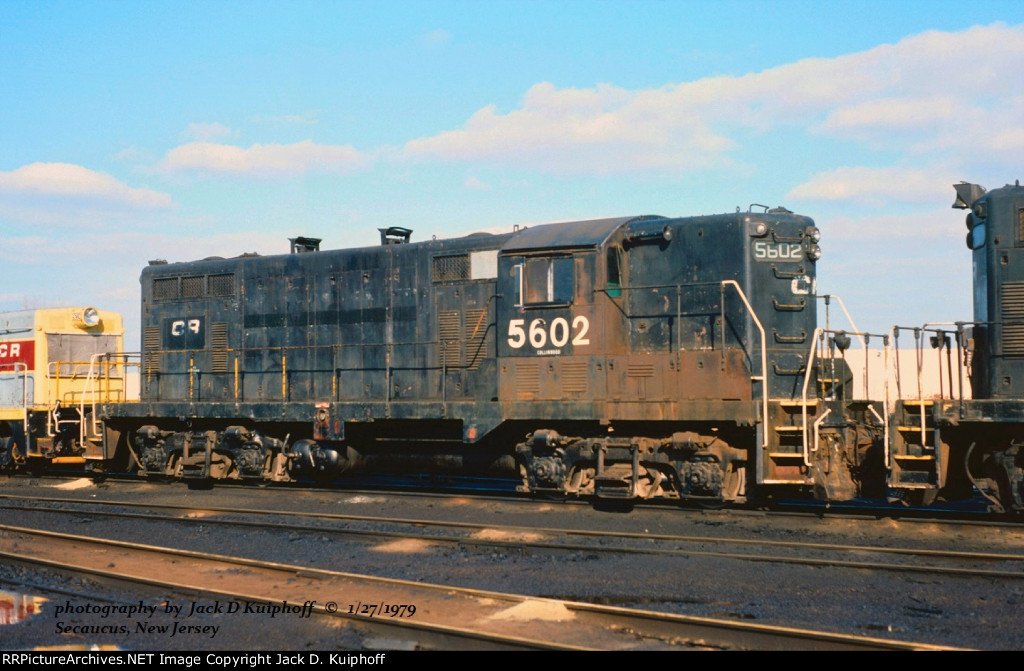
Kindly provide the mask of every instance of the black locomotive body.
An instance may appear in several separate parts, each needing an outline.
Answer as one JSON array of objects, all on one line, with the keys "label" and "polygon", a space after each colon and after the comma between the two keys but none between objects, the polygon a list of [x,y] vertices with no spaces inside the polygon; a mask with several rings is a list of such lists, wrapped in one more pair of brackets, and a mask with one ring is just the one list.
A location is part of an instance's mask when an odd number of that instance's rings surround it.
[{"label": "black locomotive body", "polygon": [[[923,469],[928,492],[945,494],[946,498],[960,498],[977,490],[990,499],[992,510],[1024,510],[1024,188],[1018,183],[989,191],[977,185],[963,183],[956,185],[957,197],[953,207],[967,209],[967,243],[973,258],[974,321],[955,323],[949,335],[955,334],[955,342],[939,329],[932,346],[956,348],[957,360],[971,380],[971,396],[951,394],[933,401],[924,401],[925,407],[918,409],[897,405],[893,420],[894,425],[909,416],[913,435],[920,433],[921,439],[912,440],[910,455],[924,443],[921,459],[931,468]],[[897,440],[893,447],[898,461],[902,446]]]},{"label": "black locomotive body", "polygon": [[663,496],[712,501],[740,501],[755,487],[813,487],[822,498],[847,498],[859,491],[872,438],[854,421],[866,411],[837,392],[834,361],[827,377],[815,356],[818,230],[810,219],[786,210],[752,207],[748,212],[687,218],[643,216],[536,226],[510,233],[411,243],[409,229],[382,229],[380,247],[320,252],[317,239],[294,239],[290,255],[151,264],[142,274],[141,401],[106,405],[103,410],[111,441],[118,437],[147,475],[264,480],[331,478],[358,466],[419,471],[449,467],[519,473],[523,489],[623,499]]}]

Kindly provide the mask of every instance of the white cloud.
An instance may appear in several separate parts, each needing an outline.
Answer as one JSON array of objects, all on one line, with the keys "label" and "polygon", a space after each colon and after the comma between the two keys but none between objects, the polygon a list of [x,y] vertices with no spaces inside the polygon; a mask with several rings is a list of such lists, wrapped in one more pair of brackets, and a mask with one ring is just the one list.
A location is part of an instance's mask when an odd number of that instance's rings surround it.
[{"label": "white cloud", "polygon": [[[91,258],[104,260],[102,271],[109,271],[111,267],[122,267],[128,281],[127,286],[134,284],[134,296],[138,296],[138,283],[134,281],[147,261],[159,258],[172,262],[194,261],[217,256],[228,258],[254,252],[265,255],[289,253],[288,238],[299,234],[294,231],[284,231],[272,234],[248,231],[236,233],[182,235],[154,232],[123,232],[114,237],[102,232],[86,232],[79,235],[56,238],[34,235],[6,237],[0,257],[6,264],[15,264],[25,267],[48,264],[50,258]],[[42,256],[37,251],[45,248],[49,254]],[[85,285],[92,281],[91,277],[81,281]],[[98,273],[101,269],[93,268],[91,275]]]},{"label": "white cloud", "polygon": [[841,167],[814,176],[790,191],[786,198],[794,200],[830,200],[853,201],[861,204],[875,206],[895,202],[928,203],[939,202],[948,195],[950,185],[957,181],[944,170],[907,169],[896,167],[873,168],[867,167]]},{"label": "white cloud", "polygon": [[[858,214],[854,216],[838,215],[819,217],[816,220],[823,233],[823,239],[832,250],[842,249],[845,256],[859,259],[860,265],[850,269],[863,272],[867,258],[874,254],[881,254],[884,247],[891,245],[893,239],[912,242],[913,247],[905,247],[907,252],[901,263],[920,258],[929,263],[935,263],[935,256],[925,253],[925,247],[938,245],[946,251],[938,253],[943,256],[950,252],[957,253],[967,248],[962,246],[967,229],[962,224],[964,214],[943,204],[953,202],[954,191],[948,184],[942,192],[942,199],[934,201],[939,205],[911,212]],[[838,270],[830,264],[828,271]]]},{"label": "white cloud", "polygon": [[962,105],[954,97],[937,95],[929,98],[880,98],[837,109],[831,112],[826,120],[820,127],[825,130],[839,132],[860,128],[910,128],[921,127],[925,125],[945,122],[956,117]]},{"label": "white cloud", "polygon": [[516,109],[503,113],[491,104],[476,111],[461,128],[410,141],[404,148],[407,159],[469,161],[519,165],[554,173],[606,174],[642,170],[682,171],[731,164],[743,149],[756,153],[760,133],[785,129],[874,143],[888,148],[921,153],[947,151],[968,158],[981,144],[998,159],[1016,165],[1024,135],[1019,129],[1024,107],[1019,91],[1024,87],[1024,27],[995,24],[953,33],[931,31],[862,52],[831,58],[813,58],[741,76],[720,76],[645,90],[630,90],[603,83],[589,89],[560,89],[547,82],[531,86]]},{"label": "white cloud", "polygon": [[218,122],[212,123],[190,123],[181,135],[182,139],[187,140],[191,140],[204,142],[214,140],[226,138],[232,136],[232,128]]},{"label": "white cloud", "polygon": [[407,157],[450,160],[480,160],[532,166],[548,172],[610,174],[634,168],[693,168],[706,166],[734,145],[730,140],[716,134],[697,116],[682,109],[670,115],[662,92],[633,93],[611,85],[601,85],[592,90],[559,90],[549,83],[540,83],[527,91],[521,108],[507,114],[499,114],[494,106],[485,107],[474,114],[461,130],[447,131],[433,137],[413,140],[404,147]]},{"label": "white cloud", "polygon": [[364,165],[366,157],[351,146],[321,145],[307,140],[293,144],[255,144],[247,149],[231,145],[197,142],[186,144],[170,150],[156,166],[156,171],[163,173],[204,173],[246,175],[263,178],[312,172],[345,173]]},{"label": "white cloud", "polygon": [[44,219],[52,215],[58,217],[81,211],[132,212],[142,210],[161,210],[173,207],[171,196],[151,189],[132,187],[108,174],[92,170],[78,165],[63,163],[33,163],[9,172],[0,172],[0,213],[22,220],[40,217]]}]

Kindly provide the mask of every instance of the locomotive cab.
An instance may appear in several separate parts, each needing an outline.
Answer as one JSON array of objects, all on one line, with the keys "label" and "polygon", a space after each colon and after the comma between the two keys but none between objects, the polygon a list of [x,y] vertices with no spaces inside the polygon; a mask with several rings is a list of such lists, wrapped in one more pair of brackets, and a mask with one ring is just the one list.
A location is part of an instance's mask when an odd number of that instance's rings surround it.
[{"label": "locomotive cab", "polygon": [[972,373],[973,398],[1018,398],[1024,395],[1024,187],[1010,185],[988,192],[978,185],[962,183],[956,186],[957,198],[953,208],[966,209],[967,245],[972,251],[974,299],[974,351]]}]

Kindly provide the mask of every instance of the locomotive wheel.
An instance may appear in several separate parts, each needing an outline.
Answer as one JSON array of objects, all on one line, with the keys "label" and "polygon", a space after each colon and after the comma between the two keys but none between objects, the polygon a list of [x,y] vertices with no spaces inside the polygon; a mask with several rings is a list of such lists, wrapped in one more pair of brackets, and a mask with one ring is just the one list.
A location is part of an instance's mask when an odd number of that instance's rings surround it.
[{"label": "locomotive wheel", "polygon": [[722,509],[736,500],[744,490],[744,484],[746,476],[746,470],[744,466],[734,467],[730,464],[727,470],[722,491],[722,498],[717,500],[698,500],[700,507],[711,510],[715,510]]}]

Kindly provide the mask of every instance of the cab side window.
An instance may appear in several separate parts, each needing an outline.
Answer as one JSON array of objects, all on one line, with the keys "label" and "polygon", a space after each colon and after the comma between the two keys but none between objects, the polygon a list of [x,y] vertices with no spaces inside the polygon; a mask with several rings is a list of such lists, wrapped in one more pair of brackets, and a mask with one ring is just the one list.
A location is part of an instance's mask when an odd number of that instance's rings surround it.
[{"label": "cab side window", "polygon": [[552,304],[571,304],[574,293],[574,265],[572,257],[567,256],[547,257],[526,259],[523,272],[525,305]]},{"label": "cab side window", "polygon": [[606,257],[607,265],[607,295],[616,298],[621,296],[623,283],[621,270],[622,262],[621,256],[622,252],[620,248],[616,246],[612,246],[607,249]]}]

